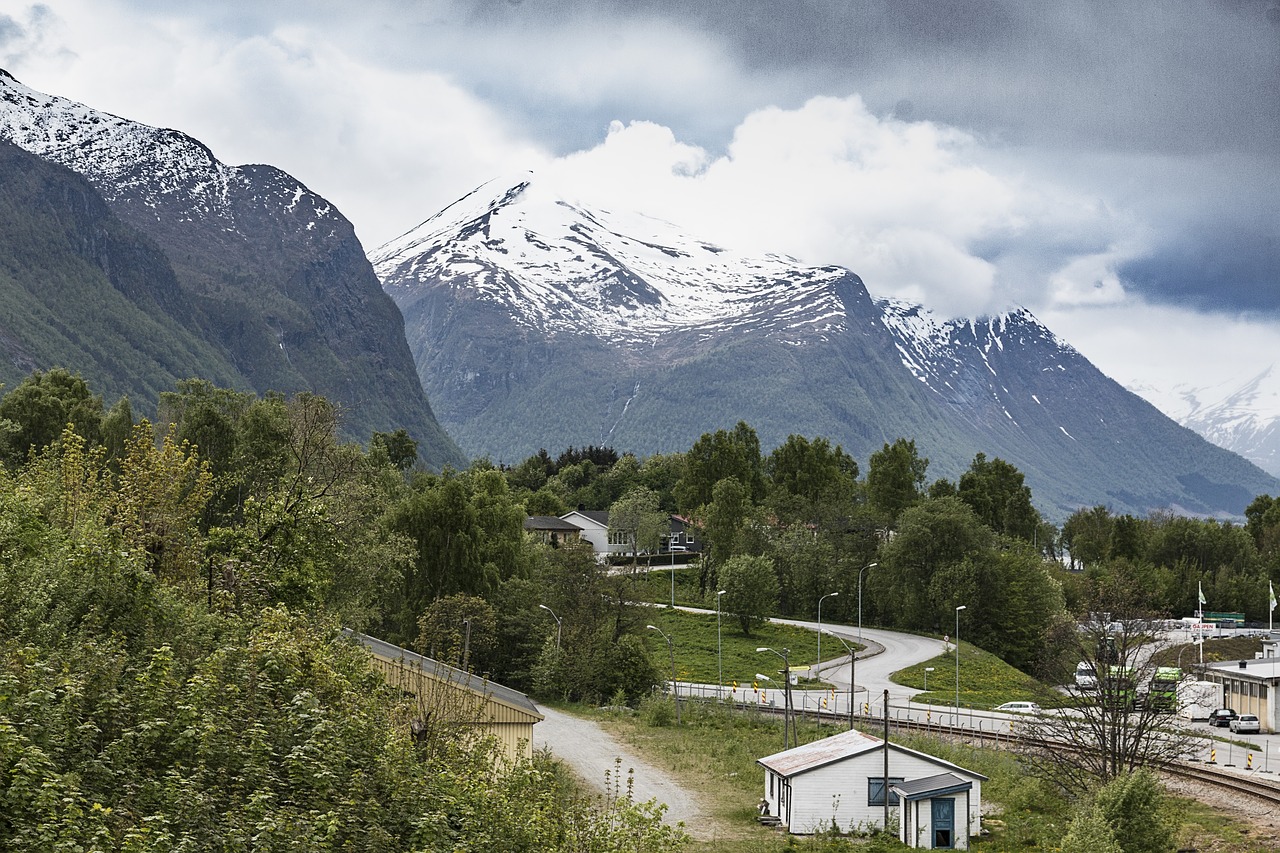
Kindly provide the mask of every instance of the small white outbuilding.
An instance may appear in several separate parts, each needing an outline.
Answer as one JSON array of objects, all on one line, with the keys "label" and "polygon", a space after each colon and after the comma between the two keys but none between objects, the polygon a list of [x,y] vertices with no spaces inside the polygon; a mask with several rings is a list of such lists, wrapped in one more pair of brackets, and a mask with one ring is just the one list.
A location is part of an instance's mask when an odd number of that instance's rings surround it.
[{"label": "small white outbuilding", "polygon": [[879,830],[884,826],[885,800],[888,796],[890,826],[896,823],[899,837],[910,846],[932,849],[967,849],[969,839],[980,831],[982,775],[936,757],[892,743],[888,745],[888,779],[885,783],[885,741],[858,731],[848,731],[757,760],[765,771],[765,793],[761,808],[777,818],[792,834],[809,834],[834,828],[842,832]]}]

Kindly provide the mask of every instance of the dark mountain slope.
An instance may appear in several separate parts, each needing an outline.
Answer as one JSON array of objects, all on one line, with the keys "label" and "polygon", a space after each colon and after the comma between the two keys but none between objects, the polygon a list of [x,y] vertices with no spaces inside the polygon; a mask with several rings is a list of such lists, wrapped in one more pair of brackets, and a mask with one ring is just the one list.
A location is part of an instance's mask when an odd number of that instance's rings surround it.
[{"label": "dark mountain slope", "polygon": [[433,466],[462,463],[462,454],[439,426],[418,381],[398,310],[382,291],[350,224],[332,205],[280,170],[267,166],[230,167],[218,161],[204,145],[180,132],[148,127],[29,89],[0,73],[0,136],[47,160],[61,164],[86,177],[121,221],[146,235],[167,257],[180,297],[206,341],[236,373],[236,384],[259,392],[316,392],[341,404],[350,436],[366,440],[371,432],[404,428],[420,442],[419,457]]},{"label": "dark mountain slope", "polygon": [[154,243],[118,219],[86,180],[60,165],[47,162],[8,143],[0,142],[0,354],[0,380],[10,387],[34,370],[66,365],[80,373],[109,400],[122,395],[152,403],[179,380],[198,374],[223,385],[234,385],[240,378],[220,349],[205,341],[201,318],[183,296],[167,259]]}]

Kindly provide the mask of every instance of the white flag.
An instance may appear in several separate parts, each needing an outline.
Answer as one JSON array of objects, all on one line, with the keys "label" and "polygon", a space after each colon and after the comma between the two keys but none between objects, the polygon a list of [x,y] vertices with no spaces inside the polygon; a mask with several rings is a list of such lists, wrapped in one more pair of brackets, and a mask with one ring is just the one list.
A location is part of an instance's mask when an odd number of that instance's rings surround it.
[{"label": "white flag", "polygon": [[1269,603],[1269,610],[1274,611],[1278,605],[1273,583],[1269,583],[1270,594]]},{"label": "white flag", "polygon": [[1202,583],[1201,581],[1198,588],[1198,603],[1202,606],[1206,603],[1206,599],[1203,592]]}]

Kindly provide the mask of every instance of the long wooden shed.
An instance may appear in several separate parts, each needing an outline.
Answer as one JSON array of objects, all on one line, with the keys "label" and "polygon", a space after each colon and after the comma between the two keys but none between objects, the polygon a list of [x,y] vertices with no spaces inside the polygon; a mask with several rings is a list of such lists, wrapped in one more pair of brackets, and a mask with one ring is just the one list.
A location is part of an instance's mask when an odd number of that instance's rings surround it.
[{"label": "long wooden shed", "polygon": [[358,632],[347,632],[371,652],[375,665],[384,675],[389,685],[416,699],[420,715],[414,725],[422,727],[445,725],[456,729],[461,735],[477,739],[490,736],[496,739],[508,761],[532,757],[533,725],[545,718],[530,699],[523,693],[392,644]]}]

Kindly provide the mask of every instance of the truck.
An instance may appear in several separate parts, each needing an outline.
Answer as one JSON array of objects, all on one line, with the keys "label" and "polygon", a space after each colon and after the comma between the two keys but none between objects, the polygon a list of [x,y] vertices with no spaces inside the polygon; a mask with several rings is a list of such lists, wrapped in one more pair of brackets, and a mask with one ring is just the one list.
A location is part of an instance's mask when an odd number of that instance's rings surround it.
[{"label": "truck", "polygon": [[1178,705],[1178,686],[1182,678],[1182,671],[1176,667],[1161,666],[1156,668],[1149,683],[1146,695],[1146,702],[1149,707],[1155,710],[1172,712],[1176,710]]},{"label": "truck", "polygon": [[1207,720],[1213,710],[1220,707],[1223,699],[1222,685],[1214,682],[1193,680],[1189,679],[1178,685],[1177,691],[1178,707],[1178,715],[1189,720]]},{"label": "truck", "polygon": [[1132,667],[1115,665],[1106,666],[1100,686],[1100,694],[1102,702],[1105,707],[1126,711],[1131,711],[1136,707],[1137,693],[1134,673]]}]

